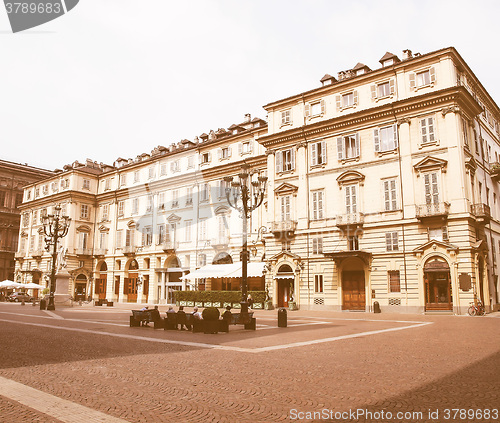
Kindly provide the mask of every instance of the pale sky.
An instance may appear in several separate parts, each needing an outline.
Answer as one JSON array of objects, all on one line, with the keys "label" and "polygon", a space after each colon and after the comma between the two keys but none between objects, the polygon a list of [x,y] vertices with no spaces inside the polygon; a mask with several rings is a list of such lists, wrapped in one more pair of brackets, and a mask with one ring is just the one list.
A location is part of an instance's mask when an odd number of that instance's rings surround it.
[{"label": "pale sky", "polygon": [[4,7],[0,3],[0,50],[3,63],[0,84],[1,159],[52,169],[86,158],[110,164],[119,157],[134,157],[159,145],[167,145],[243,121],[245,112],[265,119],[264,104],[321,86],[319,81],[325,73],[334,75],[361,62],[374,69],[380,67],[379,60],[387,50],[401,57],[403,48],[422,54],[451,46],[455,47],[494,99],[500,104],[499,55],[498,51],[500,2],[496,0],[408,0],[352,0],[348,2],[337,0],[183,0],[80,0],[79,4],[65,16],[28,31],[12,34]]}]

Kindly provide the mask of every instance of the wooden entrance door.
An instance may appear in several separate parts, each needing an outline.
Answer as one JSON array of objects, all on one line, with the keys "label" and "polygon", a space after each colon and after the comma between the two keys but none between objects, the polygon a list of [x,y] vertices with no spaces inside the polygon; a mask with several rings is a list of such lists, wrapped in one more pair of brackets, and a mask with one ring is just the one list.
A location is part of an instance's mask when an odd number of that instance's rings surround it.
[{"label": "wooden entrance door", "polygon": [[129,278],[125,278],[124,290],[124,294],[128,295],[127,296],[127,302],[136,302],[137,300],[137,288],[138,274],[136,273],[129,273]]},{"label": "wooden entrance door", "polygon": [[99,299],[106,299],[107,281],[107,275],[102,275],[101,278],[95,280],[95,294],[97,294]]},{"label": "wooden entrance door", "polygon": [[293,283],[293,279],[279,279],[278,282],[278,307],[288,307],[288,303],[290,299],[291,287]]},{"label": "wooden entrance door", "polygon": [[365,286],[364,271],[344,271],[342,274],[342,281],[343,299],[342,310],[365,310],[366,303],[365,294]]},{"label": "wooden entrance door", "polygon": [[426,311],[431,310],[452,310],[453,308],[451,290],[451,283],[449,270],[446,272],[425,272],[424,276],[425,280],[426,308],[425,306]]}]

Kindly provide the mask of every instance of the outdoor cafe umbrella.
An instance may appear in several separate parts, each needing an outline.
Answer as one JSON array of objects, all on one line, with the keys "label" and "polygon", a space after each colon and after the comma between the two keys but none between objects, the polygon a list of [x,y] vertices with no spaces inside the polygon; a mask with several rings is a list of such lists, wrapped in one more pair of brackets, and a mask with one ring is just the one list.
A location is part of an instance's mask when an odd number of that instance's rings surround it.
[{"label": "outdoor cafe umbrella", "polygon": [[20,288],[24,287],[24,284],[23,284],[8,280],[3,280],[5,281],[0,282],[0,288]]},{"label": "outdoor cafe umbrella", "polygon": [[27,284],[22,284],[22,287],[28,289],[41,289],[45,288],[45,287],[41,285],[36,283],[31,282]]}]

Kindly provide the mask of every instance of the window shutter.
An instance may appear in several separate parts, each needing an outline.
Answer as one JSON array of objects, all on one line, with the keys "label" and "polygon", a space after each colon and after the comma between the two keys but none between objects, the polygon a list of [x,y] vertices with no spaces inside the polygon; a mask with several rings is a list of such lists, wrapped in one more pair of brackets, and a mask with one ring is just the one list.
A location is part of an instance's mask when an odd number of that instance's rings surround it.
[{"label": "window shutter", "polygon": [[393,134],[394,148],[397,149],[398,147],[398,135],[397,124],[394,124],[393,127]]},{"label": "window shutter", "polygon": [[377,97],[377,86],[375,85],[371,85],[371,96],[372,100],[375,100]]},{"label": "window shutter", "polygon": [[218,160],[220,161],[222,157],[222,149],[218,149],[217,151],[218,155]]},{"label": "window shutter", "polygon": [[318,154],[317,156],[318,143],[316,143],[311,145],[311,161],[313,166],[314,166],[318,164]]},{"label": "window shutter", "polygon": [[350,214],[351,213],[351,209],[350,192],[350,186],[347,186],[345,189],[345,200],[346,210],[346,214]]},{"label": "window shutter", "polygon": [[353,104],[356,105],[358,104],[358,94],[357,90],[354,90],[353,93]]},{"label": "window shutter", "polygon": [[344,142],[343,137],[338,137],[337,140],[337,146],[338,156],[338,160],[343,160],[345,156],[344,149]]},{"label": "window shutter", "polygon": [[410,88],[411,90],[415,90],[416,86],[416,77],[415,73],[411,73],[409,76],[410,84]]},{"label": "window shutter", "polygon": [[320,159],[321,157],[321,163],[324,164],[326,163],[327,159],[326,145],[326,141],[321,141],[321,154]]},{"label": "window shutter", "polygon": [[442,237],[443,241],[448,242],[449,240],[448,230],[447,226],[443,226],[445,227],[442,227]]},{"label": "window shutter", "polygon": [[305,106],[305,117],[308,118],[310,117],[310,103],[306,103]]},{"label": "window shutter", "polygon": [[295,168],[295,149],[293,148],[289,151],[291,151],[291,170],[294,170]]},{"label": "window shutter", "polygon": [[321,114],[323,115],[325,114],[326,108],[325,101],[322,99],[320,103],[321,107]]},{"label": "window shutter", "polygon": [[377,128],[373,130],[374,136],[374,148],[375,152],[379,152],[380,150],[379,130],[378,128]]},{"label": "window shutter", "polygon": [[356,186],[352,185],[354,186],[351,186],[351,209],[352,213],[356,213],[357,211],[357,197]]},{"label": "window shutter", "polygon": [[355,141],[356,153],[356,157],[359,157],[360,155],[360,140],[359,135],[357,132],[355,135]]},{"label": "window shutter", "polygon": [[392,251],[392,237],[390,232],[387,232],[386,235],[386,251]]},{"label": "window shutter", "polygon": [[425,174],[424,177],[424,182],[425,194],[426,204],[431,204],[431,198],[430,185],[430,181],[429,174]]},{"label": "window shutter", "polygon": [[384,181],[384,195],[385,209],[386,211],[390,210],[390,198],[389,185],[389,181]]},{"label": "window shutter", "polygon": [[433,85],[436,81],[435,69],[434,67],[430,67],[429,71],[430,75],[430,80]]},{"label": "window shutter", "polygon": [[208,152],[208,162],[212,161],[211,160],[211,152]]},{"label": "window shutter", "polygon": [[392,79],[389,81],[390,93],[392,96],[395,92],[395,83],[394,79]]},{"label": "window shutter", "polygon": [[337,95],[336,98],[336,110],[339,111],[341,110],[341,99],[340,95]]},{"label": "window shutter", "polygon": [[228,157],[231,157],[232,155],[232,148],[229,146],[227,147],[228,151]]},{"label": "window shutter", "polygon": [[313,219],[317,219],[318,217],[318,192],[313,192]]},{"label": "window shutter", "polygon": [[253,148],[254,142],[252,139],[250,142],[249,140],[249,152],[253,152]]},{"label": "window shutter", "polygon": [[283,171],[283,153],[284,152],[280,151],[276,153],[276,172],[278,172],[279,173]]},{"label": "window shutter", "polygon": [[238,145],[238,154],[241,155],[242,155],[242,149],[243,145],[244,144],[240,143]]}]

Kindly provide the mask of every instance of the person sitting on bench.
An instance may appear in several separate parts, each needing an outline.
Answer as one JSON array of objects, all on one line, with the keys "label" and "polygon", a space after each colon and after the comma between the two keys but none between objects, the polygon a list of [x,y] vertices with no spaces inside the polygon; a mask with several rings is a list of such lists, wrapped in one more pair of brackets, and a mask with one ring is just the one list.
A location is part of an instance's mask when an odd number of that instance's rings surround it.
[{"label": "person sitting on bench", "polygon": [[227,322],[231,322],[232,319],[231,306],[226,306],[226,310],[222,315],[222,317],[223,319],[229,321]]},{"label": "person sitting on bench", "polygon": [[186,312],[185,314],[184,307],[180,305],[179,309],[176,314],[177,314],[177,321],[178,329],[183,330],[189,330],[186,323],[187,323]]}]

